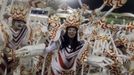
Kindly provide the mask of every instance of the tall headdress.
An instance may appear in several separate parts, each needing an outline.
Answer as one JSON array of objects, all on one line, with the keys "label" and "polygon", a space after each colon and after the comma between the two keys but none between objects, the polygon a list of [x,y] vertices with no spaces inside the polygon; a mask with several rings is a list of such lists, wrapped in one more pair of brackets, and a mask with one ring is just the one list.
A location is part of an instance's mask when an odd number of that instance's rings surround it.
[{"label": "tall headdress", "polygon": [[62,25],[61,26],[60,17],[55,15],[54,15],[49,18],[48,23],[51,23],[49,24],[53,27],[50,32],[50,35],[52,39],[56,39],[56,41],[59,37],[60,36],[60,32],[61,32],[63,28],[71,27],[75,27],[79,29],[79,27],[81,24],[82,17],[81,16],[80,12],[76,11],[78,12],[75,12],[69,15],[66,19]]},{"label": "tall headdress", "polygon": [[48,24],[49,23],[51,27],[52,25],[52,28],[50,32],[50,35],[51,39],[55,39],[58,33],[59,27],[61,26],[60,19],[57,15],[55,15],[51,16],[48,20]]},{"label": "tall headdress", "polygon": [[48,24],[49,22],[52,27],[56,27],[60,25],[60,18],[56,15],[51,16],[48,20]]},{"label": "tall headdress", "polygon": [[11,15],[12,19],[17,20],[27,21],[26,20],[26,18],[28,14],[29,10],[29,8],[30,8],[28,3],[26,2],[24,2],[20,1],[22,2],[18,1],[14,1],[13,5],[11,9]]},{"label": "tall headdress", "polygon": [[67,27],[71,26],[72,27],[80,28],[78,27],[82,24],[81,23],[82,18],[80,12],[76,11],[78,12],[75,12],[67,17],[64,23],[65,26]]},{"label": "tall headdress", "polygon": [[123,6],[127,1],[128,0],[102,0],[105,2],[107,2],[105,3],[109,6],[113,6],[116,5],[116,8],[119,8]]}]

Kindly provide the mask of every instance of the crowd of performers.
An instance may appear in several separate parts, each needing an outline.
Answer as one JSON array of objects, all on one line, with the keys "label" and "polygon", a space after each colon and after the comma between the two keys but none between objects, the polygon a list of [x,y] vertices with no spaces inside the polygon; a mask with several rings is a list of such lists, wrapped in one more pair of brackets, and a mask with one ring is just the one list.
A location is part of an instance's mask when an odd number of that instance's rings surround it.
[{"label": "crowd of performers", "polygon": [[[48,17],[48,23],[44,25],[40,23],[34,27],[28,21],[28,17],[31,6],[24,2],[17,1],[16,0],[12,6],[10,16],[4,15],[4,17],[1,21],[0,26],[0,75],[89,75],[97,72],[102,75],[134,75],[134,46],[134,22],[118,24],[107,23],[106,18],[114,9],[121,7],[125,4],[127,0],[105,0],[102,6],[90,12],[88,7],[84,3],[80,9],[74,9],[73,12],[68,14],[68,16],[63,18],[59,15],[54,14]],[[112,6],[112,8],[103,15],[100,15],[101,11],[106,5]],[[65,11],[68,9],[62,9]],[[63,21],[61,24],[61,19]],[[40,42],[44,41],[44,43]]]}]

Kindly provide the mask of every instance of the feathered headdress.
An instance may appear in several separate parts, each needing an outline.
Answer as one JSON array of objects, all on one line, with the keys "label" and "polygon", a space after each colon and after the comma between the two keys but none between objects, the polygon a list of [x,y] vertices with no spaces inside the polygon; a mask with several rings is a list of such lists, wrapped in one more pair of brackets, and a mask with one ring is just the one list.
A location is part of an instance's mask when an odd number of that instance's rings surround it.
[{"label": "feathered headdress", "polygon": [[81,24],[81,20],[82,18],[80,12],[74,12],[74,13],[68,16],[65,21],[64,24],[66,27],[72,26],[78,28],[79,28],[79,27]]},{"label": "feathered headdress", "polygon": [[48,20],[48,24],[49,22],[52,27],[53,27],[50,32],[50,35],[52,39],[56,39],[57,41],[58,37],[59,39],[60,33],[63,29],[63,28],[72,27],[80,28],[79,27],[81,23],[81,17],[80,12],[74,12],[74,13],[69,15],[66,19],[62,25],[61,26],[61,22],[59,21],[61,21],[59,16],[55,15],[51,16]]},{"label": "feathered headdress", "polygon": [[51,26],[56,27],[58,27],[56,26],[60,24],[60,18],[56,15],[54,15],[52,16],[48,19],[48,24],[49,22]]},{"label": "feathered headdress", "polygon": [[60,18],[56,15],[51,16],[48,20],[48,24],[49,23],[51,27],[52,25],[52,28],[50,32],[50,35],[51,39],[55,39],[57,35],[60,35],[56,32],[58,32],[60,25],[61,27]]},{"label": "feathered headdress", "polygon": [[105,3],[109,6],[113,6],[116,5],[116,8],[119,8],[123,6],[127,1],[128,0],[102,0],[105,2],[107,2]]},{"label": "feathered headdress", "polygon": [[13,5],[11,9],[11,15],[12,19],[17,20],[19,20],[26,21],[27,13],[29,12],[29,8],[30,8],[28,4],[29,3],[24,2],[14,1]]}]

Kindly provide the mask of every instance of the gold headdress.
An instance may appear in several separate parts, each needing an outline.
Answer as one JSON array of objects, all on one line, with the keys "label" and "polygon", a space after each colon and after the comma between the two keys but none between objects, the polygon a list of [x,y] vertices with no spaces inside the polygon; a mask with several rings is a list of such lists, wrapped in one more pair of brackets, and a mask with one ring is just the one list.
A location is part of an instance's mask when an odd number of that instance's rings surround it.
[{"label": "gold headdress", "polygon": [[79,28],[79,27],[81,23],[81,17],[79,12],[76,12],[67,17],[63,24],[64,25],[61,25],[60,18],[60,17],[55,15],[51,16],[48,20],[48,24],[49,22],[51,27],[52,25],[52,28],[50,32],[51,39],[56,40],[59,38],[60,34],[60,33],[62,30],[63,29],[67,27],[73,26],[74,27]]},{"label": "gold headdress", "polygon": [[60,18],[58,16],[54,15],[52,16],[48,19],[48,23],[49,23],[51,27],[52,25],[52,28],[50,32],[49,31],[51,39],[55,39],[56,36],[60,26],[61,26],[60,22]]},{"label": "gold headdress", "polygon": [[26,20],[27,14],[29,10],[29,6],[26,2],[22,2],[16,1],[13,3],[13,5],[11,9],[11,15],[12,19],[17,20],[27,21]]},{"label": "gold headdress", "polygon": [[49,22],[51,26],[56,27],[58,27],[56,26],[60,24],[60,18],[58,16],[54,15],[52,16],[48,19],[48,24]]},{"label": "gold headdress", "polygon": [[105,3],[109,6],[113,6],[116,5],[116,8],[119,8],[123,6],[127,1],[128,0],[102,0],[105,2],[107,2]]},{"label": "gold headdress", "polygon": [[76,12],[72,14],[73,15],[68,16],[64,24],[66,27],[72,26],[78,28],[79,28],[79,27],[81,23],[81,17],[80,12]]}]

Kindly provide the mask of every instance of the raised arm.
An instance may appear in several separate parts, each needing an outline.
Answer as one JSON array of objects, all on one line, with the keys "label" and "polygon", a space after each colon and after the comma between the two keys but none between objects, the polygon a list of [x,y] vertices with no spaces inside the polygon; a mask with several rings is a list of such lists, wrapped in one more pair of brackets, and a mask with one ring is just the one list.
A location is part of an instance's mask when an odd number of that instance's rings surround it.
[{"label": "raised arm", "polygon": [[59,29],[57,33],[57,37],[56,35],[55,37],[51,42],[49,46],[47,48],[46,45],[44,43],[36,45],[31,45],[23,47],[15,51],[16,57],[29,57],[33,56],[42,55],[49,52],[53,52],[55,50],[59,48],[60,44],[59,39],[60,41],[60,37],[63,35],[61,35],[62,33],[62,29]]},{"label": "raised arm", "polygon": [[35,56],[40,55],[42,55],[49,52],[52,52],[57,49],[59,45],[58,46],[58,42],[51,42],[51,43],[47,48],[46,45],[44,43],[36,45],[31,45],[23,47],[15,51],[16,58],[17,57],[18,57],[22,58]]},{"label": "raised arm", "polygon": [[35,45],[31,45],[23,47],[15,51],[15,53],[16,57],[25,58],[26,57],[30,57],[34,56],[41,55],[43,54],[46,47],[47,46],[43,43],[41,44]]}]

